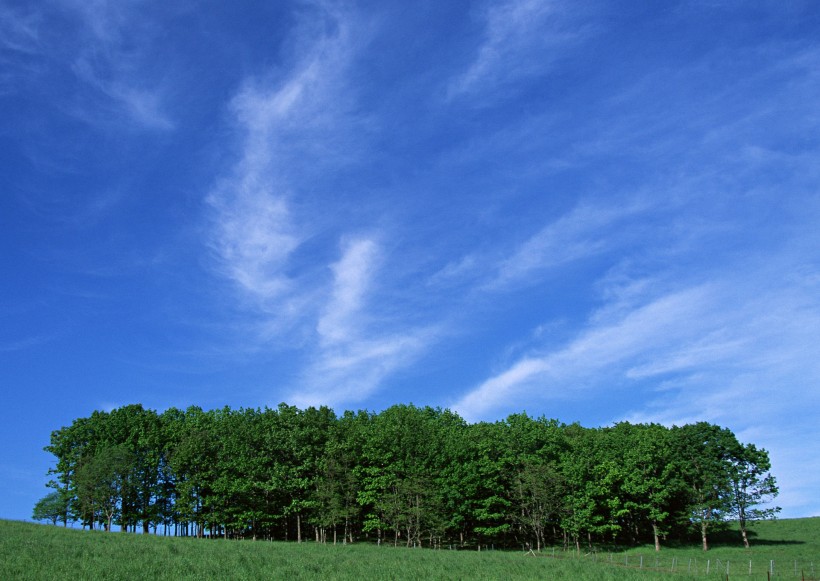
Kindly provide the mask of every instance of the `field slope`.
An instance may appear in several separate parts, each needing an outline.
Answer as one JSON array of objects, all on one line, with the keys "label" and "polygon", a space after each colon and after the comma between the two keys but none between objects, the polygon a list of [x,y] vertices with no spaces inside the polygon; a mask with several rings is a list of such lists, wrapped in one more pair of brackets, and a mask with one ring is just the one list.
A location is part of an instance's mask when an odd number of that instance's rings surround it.
[{"label": "field slope", "polygon": [[[706,554],[688,547],[667,548],[658,557],[646,547],[616,552],[604,548],[577,558],[557,552],[553,559],[551,548],[536,557],[518,552],[492,551],[434,551],[426,549],[398,549],[361,544],[342,546],[269,542],[204,540],[83,531],[51,526],[0,520],[0,578],[7,579],[355,579],[569,579],[577,580],[680,579],[726,578],[725,570],[728,564],[730,578],[765,579],[772,560],[776,579],[817,579],[815,568],[820,562],[820,518],[784,520],[756,525],[753,548],[749,551],[718,542],[714,550]],[[753,566],[753,576],[747,574],[750,559]]]}]

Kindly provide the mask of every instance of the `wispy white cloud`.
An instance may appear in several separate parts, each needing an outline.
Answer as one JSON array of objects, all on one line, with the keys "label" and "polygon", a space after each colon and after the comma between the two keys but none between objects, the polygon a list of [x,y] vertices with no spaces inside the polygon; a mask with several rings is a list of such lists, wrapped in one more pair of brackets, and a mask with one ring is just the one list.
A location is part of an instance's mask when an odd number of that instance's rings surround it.
[{"label": "wispy white cloud", "polygon": [[106,43],[118,42],[122,35],[133,10],[139,8],[143,0],[125,0],[120,2],[109,0],[90,0],[86,2],[79,0],[60,0],[60,4],[67,10],[73,13],[82,20],[94,37]]},{"label": "wispy white cloud", "polygon": [[84,229],[95,226],[110,216],[122,204],[126,197],[125,190],[118,188],[113,188],[105,191],[90,192],[82,196],[56,194],[52,191],[43,189],[32,190],[17,196],[20,203],[35,215],[50,222],[51,224],[72,229]]},{"label": "wispy white cloud", "polygon": [[323,344],[333,344],[347,341],[358,335],[360,331],[357,327],[357,317],[360,313],[365,294],[378,258],[378,251],[375,243],[368,239],[349,241],[340,261],[333,265],[334,279],[332,296],[318,322],[317,331]]},{"label": "wispy white cloud", "polygon": [[497,410],[516,406],[511,404],[526,394],[528,401],[544,401],[574,396],[564,382],[571,381],[579,388],[625,360],[643,359],[658,349],[693,339],[699,330],[696,323],[681,323],[687,321],[699,322],[708,295],[713,291],[707,286],[700,286],[665,295],[654,299],[614,321],[591,326],[572,341],[559,349],[528,355],[516,361],[506,369],[494,375],[463,396],[453,407],[467,418],[478,419]]},{"label": "wispy white cloud", "polygon": [[39,29],[40,15],[35,11],[25,12],[6,5],[0,5],[0,49],[26,54],[33,54],[38,52],[40,43],[40,33]]},{"label": "wispy white cloud", "polygon": [[69,93],[58,105],[66,112],[92,125],[108,130],[113,127],[120,128],[167,131],[175,128],[175,123],[169,111],[168,82],[162,78],[163,67],[152,59],[150,52],[152,41],[158,33],[158,26],[148,18],[140,0],[95,0],[87,2],[72,0],[60,0],[50,6],[41,8],[38,17],[50,21],[45,33],[39,33],[35,53],[43,61],[72,72],[81,83],[75,94]]},{"label": "wispy white cloud", "polygon": [[541,283],[545,277],[553,276],[558,269],[574,263],[621,251],[627,246],[634,243],[634,230],[642,218],[657,208],[657,204],[644,196],[628,196],[615,202],[582,200],[564,214],[550,220],[535,232],[522,240],[503,239],[492,249],[471,252],[450,262],[427,278],[424,284],[441,292],[457,287],[467,287],[472,296],[512,292],[523,286],[533,286]]},{"label": "wispy white cloud", "polygon": [[426,285],[432,287],[447,287],[458,284],[475,276],[480,272],[484,270],[481,263],[481,259],[475,254],[469,254],[456,260],[451,261],[442,268],[437,271],[426,281]]},{"label": "wispy white cloud", "polygon": [[0,353],[10,353],[32,349],[49,342],[53,340],[55,336],[53,334],[48,336],[33,336],[20,339],[4,340],[0,340]]},{"label": "wispy white cloud", "polygon": [[[671,263],[657,278],[626,280],[623,275],[604,279],[612,289],[600,289],[605,302],[589,316],[586,327],[573,340],[542,348],[536,345],[464,394],[453,407],[469,419],[489,418],[526,407],[549,408],[561,401],[611,399],[617,391],[622,410],[614,411],[610,420],[655,421],[669,425],[706,420],[733,428],[739,436],[769,449],[775,461],[775,472],[790,484],[789,497],[781,500],[795,517],[810,509],[812,483],[801,460],[791,453],[796,442],[816,434],[811,414],[803,412],[820,407],[820,393],[814,388],[820,379],[820,363],[817,347],[820,343],[820,283],[816,261],[816,248],[806,253],[806,238],[816,243],[817,235],[799,227],[781,248],[765,253],[764,257],[747,256],[741,264],[699,273],[710,282],[691,286],[692,273],[684,274]],[[809,205],[806,210],[810,217],[816,212]]]},{"label": "wispy white cloud", "polygon": [[[816,388],[820,375],[817,346],[820,342],[820,287],[809,279],[798,281],[782,272],[774,284],[754,286],[760,290],[757,297],[745,292],[726,293],[713,311],[711,323],[704,328],[721,328],[711,336],[707,336],[692,350],[683,346],[661,353],[657,362],[640,368],[627,370],[627,377],[659,382],[658,391],[646,395],[645,404],[624,415],[623,419],[638,422],[656,421],[668,424],[680,424],[704,420],[731,427],[743,441],[751,441],[769,450],[773,463],[773,472],[784,485],[777,504],[787,507],[786,516],[804,516],[814,510],[816,486],[811,476],[820,466],[815,458],[807,458],[800,442],[813,441],[818,436],[813,411],[820,408],[820,393]],[[733,277],[732,282],[739,285],[746,281]]]},{"label": "wispy white cloud", "polygon": [[168,82],[162,79],[161,66],[150,58],[151,39],[157,35],[156,27],[146,15],[140,0],[78,2],[74,0],[59,0],[55,2],[20,9],[0,5],[0,62],[5,65],[0,81],[6,93],[12,93],[27,85],[47,86],[66,72],[72,72],[81,83],[73,85],[54,106],[83,121],[106,130],[126,126],[130,129],[169,130],[175,127],[168,105]]},{"label": "wispy white cloud", "polygon": [[303,374],[301,383],[289,398],[300,405],[333,404],[362,401],[373,393],[387,376],[417,359],[434,339],[434,328],[417,328],[410,326],[402,319],[380,311],[377,297],[373,297],[374,277],[379,274],[383,260],[377,243],[373,239],[361,238],[346,241],[341,258],[331,266],[333,277],[332,291],[317,322],[318,346],[308,367]]},{"label": "wispy white cloud", "polygon": [[[103,98],[118,117],[126,117],[134,127],[151,130],[174,130],[175,124],[167,110],[162,88],[154,85],[153,82],[137,82],[134,77],[125,78],[119,74],[109,74],[101,70],[94,63],[98,57],[81,56],[74,64],[74,72]],[[91,111],[86,107],[78,105],[73,110],[74,114],[92,123],[112,123],[111,118],[101,117],[100,111]],[[118,62],[116,69],[127,69],[123,62]]]},{"label": "wispy white cloud", "polygon": [[647,208],[647,204],[634,202],[622,202],[616,206],[595,205],[588,203],[581,203],[568,213],[548,224],[524,242],[509,256],[502,259],[497,266],[497,272],[489,284],[491,288],[504,287],[514,283],[524,281],[542,271],[574,261],[592,257],[601,253],[613,251],[616,247],[617,224],[623,220],[635,217]]},{"label": "wispy white cloud", "polygon": [[583,38],[588,32],[588,28],[578,26],[568,4],[554,0],[510,0],[500,3],[490,3],[484,9],[482,16],[485,28],[485,38],[477,50],[475,58],[463,73],[456,76],[449,84],[447,96],[451,99],[463,95],[492,94],[514,82],[544,73],[567,47]]},{"label": "wispy white cloud", "polygon": [[312,46],[302,37],[293,41],[305,49],[289,74],[274,82],[254,78],[247,81],[231,102],[231,110],[241,142],[241,152],[238,160],[207,198],[213,212],[212,230],[209,242],[221,264],[221,271],[241,289],[261,305],[282,299],[286,293],[292,296],[301,292],[293,279],[295,275],[286,269],[289,257],[309,235],[308,218],[300,221],[291,208],[293,190],[298,189],[301,172],[313,169],[322,162],[314,144],[330,141],[345,121],[340,106],[345,89],[341,73],[354,48],[345,21],[339,20],[333,33],[313,40]]},{"label": "wispy white cloud", "polygon": [[218,260],[220,272],[235,284],[242,297],[252,300],[251,312],[259,313],[268,332],[279,335],[298,327],[303,362],[287,400],[298,405],[331,404],[360,401],[375,391],[386,377],[416,359],[425,348],[432,332],[407,325],[400,314],[396,317],[381,306],[384,301],[379,282],[391,277],[379,242],[381,234],[375,230],[367,235],[339,234],[342,241],[339,259],[329,264],[320,259],[304,258],[309,252],[303,249],[321,230],[322,218],[305,213],[299,197],[319,168],[334,168],[352,159],[351,141],[360,121],[352,111],[354,89],[344,75],[363,38],[354,17],[331,6],[319,5],[321,16],[329,21],[329,26],[298,26],[292,44],[299,49],[289,71],[274,78],[259,76],[247,80],[232,101],[231,110],[242,143],[239,159],[207,198],[212,212],[212,227],[208,241]]},{"label": "wispy white cloud", "polygon": [[391,333],[374,331],[372,336],[337,343],[318,352],[313,363],[305,370],[296,389],[292,390],[287,399],[300,406],[319,405],[347,405],[362,402],[382,386],[385,379],[414,362],[437,340],[436,329],[405,329]]},{"label": "wispy white cloud", "polygon": [[[634,291],[626,302],[619,304],[607,303],[590,316],[587,329],[565,346],[524,356],[504,370],[492,376],[463,397],[457,407],[473,418],[505,405],[509,398],[527,391],[530,396],[544,401],[561,396],[552,391],[553,387],[568,380],[578,386],[587,385],[593,390],[606,385],[608,381],[663,379],[669,376],[686,375],[702,381],[705,373],[741,374],[752,370],[789,373],[796,367],[820,378],[820,364],[812,363],[817,332],[818,304],[814,279],[810,276],[798,285],[793,278],[783,280],[791,262],[779,262],[775,278],[770,267],[751,274],[728,273],[710,283],[653,295],[658,292],[654,285],[635,284]],[[751,295],[747,288],[758,288],[756,295]],[[620,295],[615,294],[611,300],[620,303]],[[765,400],[771,395],[767,392],[760,392]],[[752,276],[756,284],[748,283]]]},{"label": "wispy white cloud", "polygon": [[291,222],[291,217],[285,199],[272,194],[251,179],[249,184],[243,180],[242,187],[228,199],[218,194],[210,196],[209,200],[218,216],[211,242],[219,255],[224,273],[239,286],[242,291],[262,301],[274,300],[290,289],[291,281],[284,271],[289,255],[298,245],[300,241]]},{"label": "wispy white cloud", "polygon": [[20,90],[21,79],[41,74],[43,67],[38,61],[38,57],[42,49],[41,27],[42,21],[41,11],[33,6],[28,6],[24,8],[16,8],[0,3],[0,95],[13,94]]}]

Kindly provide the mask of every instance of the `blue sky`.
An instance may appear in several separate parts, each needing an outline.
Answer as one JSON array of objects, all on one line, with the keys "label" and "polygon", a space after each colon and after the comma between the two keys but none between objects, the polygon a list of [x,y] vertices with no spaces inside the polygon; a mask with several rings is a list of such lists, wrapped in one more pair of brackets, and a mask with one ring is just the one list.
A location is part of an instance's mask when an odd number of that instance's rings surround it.
[{"label": "blue sky", "polygon": [[0,406],[0,517],[26,519],[42,494],[51,457],[42,451],[51,431],[93,411],[138,402],[152,409],[291,404],[379,410],[396,403],[450,407],[471,421],[497,419],[522,410],[592,427],[620,421],[715,422],[771,452],[784,516],[820,515],[820,101],[820,8],[813,2],[691,0],[659,3],[515,0],[503,2],[172,2],[50,0],[38,3],[0,0],[0,373],[4,405]]}]

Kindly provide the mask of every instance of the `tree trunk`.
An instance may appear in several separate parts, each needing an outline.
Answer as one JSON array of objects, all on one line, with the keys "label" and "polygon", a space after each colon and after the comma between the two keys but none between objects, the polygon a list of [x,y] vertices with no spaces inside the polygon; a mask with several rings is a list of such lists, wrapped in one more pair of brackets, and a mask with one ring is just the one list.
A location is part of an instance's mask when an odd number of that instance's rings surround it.
[{"label": "tree trunk", "polygon": [[655,552],[659,552],[661,548],[660,545],[658,529],[657,523],[653,522],[652,525],[654,538]]},{"label": "tree trunk", "polygon": [[745,549],[750,549],[750,545],[748,540],[746,526],[745,521],[740,522],[740,528]]},{"label": "tree trunk", "polygon": [[703,551],[708,551],[709,549],[707,537],[707,522],[704,520],[701,524],[702,547]]}]

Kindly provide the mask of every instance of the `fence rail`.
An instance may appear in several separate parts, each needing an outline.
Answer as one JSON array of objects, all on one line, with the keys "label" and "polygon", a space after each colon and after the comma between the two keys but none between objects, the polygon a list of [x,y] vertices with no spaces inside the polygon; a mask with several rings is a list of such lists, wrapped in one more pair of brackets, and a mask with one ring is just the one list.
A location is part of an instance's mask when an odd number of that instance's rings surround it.
[{"label": "fence rail", "polygon": [[[760,580],[764,575],[767,580],[783,580],[820,581],[820,571],[813,560],[805,560],[784,559],[778,560],[756,559],[732,559],[684,557],[634,554],[592,552],[581,555],[580,558],[619,567],[666,573],[675,576],[706,577],[725,579],[739,579],[753,577]],[[552,548],[541,552],[536,556],[562,559],[579,557],[572,552],[566,552]]]}]

